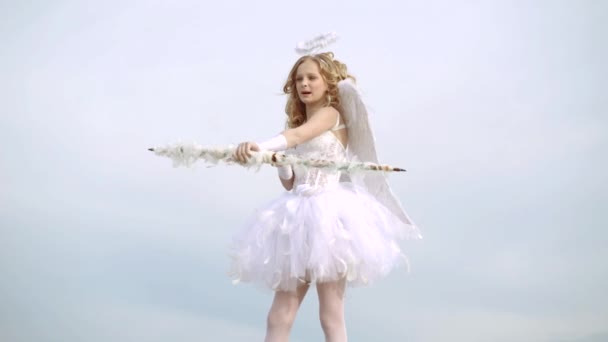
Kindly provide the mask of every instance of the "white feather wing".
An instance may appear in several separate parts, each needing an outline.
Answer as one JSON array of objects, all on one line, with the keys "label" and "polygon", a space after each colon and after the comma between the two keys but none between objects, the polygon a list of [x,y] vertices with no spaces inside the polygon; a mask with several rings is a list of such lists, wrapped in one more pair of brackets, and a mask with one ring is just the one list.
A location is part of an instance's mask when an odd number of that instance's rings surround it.
[{"label": "white feather wing", "polygon": [[[338,83],[341,104],[339,110],[344,117],[347,126],[349,139],[347,151],[350,159],[356,161],[379,163],[375,145],[375,138],[369,122],[369,111],[362,98],[361,94],[352,79],[346,79]],[[390,188],[386,174],[380,171],[378,172],[367,172],[360,175],[344,175],[344,180],[349,180],[367,189],[372,195],[405,223],[414,227],[415,225],[403,208],[398,198],[394,195]]]}]

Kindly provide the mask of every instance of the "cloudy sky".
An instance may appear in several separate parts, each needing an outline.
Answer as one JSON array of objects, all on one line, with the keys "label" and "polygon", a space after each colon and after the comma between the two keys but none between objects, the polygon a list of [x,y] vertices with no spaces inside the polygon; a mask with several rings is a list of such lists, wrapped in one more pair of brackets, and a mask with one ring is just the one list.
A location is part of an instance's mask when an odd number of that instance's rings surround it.
[{"label": "cloudy sky", "polygon": [[[371,107],[381,161],[408,168],[407,174],[391,175],[391,185],[425,235],[424,241],[403,243],[412,264],[410,275],[401,269],[372,287],[347,290],[347,319],[350,341],[517,341],[596,342],[608,340],[608,94],[608,3],[604,1],[374,1],[354,4],[350,1],[57,1],[0,2],[0,340],[14,342],[87,341],[261,341],[272,295],[248,285],[233,286],[226,274],[230,263],[226,251],[232,235],[256,206],[282,193],[273,168],[255,172],[235,167],[172,168],[171,163],[146,151],[149,146],[190,139],[204,144],[223,144],[270,137],[282,128],[284,117],[281,87],[296,57],[293,48],[298,41],[334,29],[342,38],[331,48],[356,77]],[[310,291],[293,329],[293,342],[321,341],[316,292]]]}]

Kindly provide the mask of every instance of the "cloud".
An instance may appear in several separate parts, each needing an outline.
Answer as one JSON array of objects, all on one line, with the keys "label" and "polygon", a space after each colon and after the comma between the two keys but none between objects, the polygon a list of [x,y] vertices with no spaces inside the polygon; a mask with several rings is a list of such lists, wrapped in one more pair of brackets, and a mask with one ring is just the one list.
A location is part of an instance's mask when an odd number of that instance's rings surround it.
[{"label": "cloud", "polygon": [[[530,313],[502,311],[495,311],[473,306],[466,307],[460,306],[437,308],[420,307],[412,308],[411,304],[398,305],[399,301],[395,301],[392,307],[383,307],[381,316],[374,310],[361,310],[351,314],[354,320],[367,323],[365,328],[380,329],[394,340],[429,341],[445,342],[450,341],[472,341],[477,342],[493,341],[500,342],[504,341],[541,342],[570,341],[571,336],[588,336],[593,339],[604,334],[605,324],[608,314]],[[576,337],[571,341],[579,341]]]},{"label": "cloud", "polygon": [[[381,159],[407,167],[408,173],[390,178],[397,194],[403,197],[411,216],[423,227],[424,241],[408,246],[414,273],[408,278],[399,272],[369,291],[352,291],[350,321],[353,339],[441,341],[446,340],[591,340],[604,337],[599,321],[606,321],[606,232],[607,136],[602,84],[604,47],[595,43],[604,31],[598,4],[542,2],[533,6],[498,2],[468,6],[450,3],[423,6],[382,2],[366,6],[292,8],[280,2],[269,8],[246,3],[236,12],[233,3],[209,4],[193,1],[179,4],[110,2],[92,6],[66,2],[49,5],[15,5],[3,12],[7,45],[0,66],[3,76],[0,144],[5,147],[0,165],[0,266],[6,279],[0,285],[4,305],[0,322],[6,340],[44,341],[46,331],[62,340],[111,337],[148,340],[202,337],[262,338],[262,327],[222,306],[237,303],[262,316],[269,301],[225,285],[226,245],[253,209],[282,191],[273,169],[255,173],[232,167],[173,169],[169,162],[146,152],[147,146],[183,139],[220,143],[269,137],[282,127],[284,98],[276,96],[293,61],[292,44],[331,21],[342,36],[335,51],[359,80],[377,114],[373,118]],[[297,336],[318,336],[316,311],[309,307],[296,329]],[[307,19],[307,25],[293,27],[293,12]],[[214,307],[191,309],[203,302]],[[350,15],[334,16],[338,9]]]},{"label": "cloud", "polygon": [[39,308],[46,315],[35,315],[27,320],[16,321],[10,317],[5,317],[1,335],[7,341],[72,341],[103,342],[108,341],[127,342],[156,341],[160,342],[173,341],[219,341],[234,342],[263,340],[264,327],[255,327],[206,315],[115,301],[111,299],[96,298],[93,300],[71,296],[63,298],[56,307],[43,307]]}]

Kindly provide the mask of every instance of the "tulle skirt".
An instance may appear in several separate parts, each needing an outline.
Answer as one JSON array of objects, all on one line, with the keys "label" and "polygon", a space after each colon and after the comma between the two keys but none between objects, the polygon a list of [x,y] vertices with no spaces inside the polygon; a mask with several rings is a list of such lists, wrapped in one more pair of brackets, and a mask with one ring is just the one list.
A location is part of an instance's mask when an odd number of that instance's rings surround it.
[{"label": "tulle skirt", "polygon": [[401,238],[420,238],[417,228],[402,222],[365,190],[351,183],[338,183],[319,189],[313,189],[303,183],[290,192],[286,192],[258,210],[249,219],[241,231],[235,235],[229,253],[232,259],[231,274],[235,282],[253,282],[273,290],[294,291],[300,284],[334,281],[345,277],[348,285],[365,285],[388,274],[396,265],[408,263],[397,242]]}]

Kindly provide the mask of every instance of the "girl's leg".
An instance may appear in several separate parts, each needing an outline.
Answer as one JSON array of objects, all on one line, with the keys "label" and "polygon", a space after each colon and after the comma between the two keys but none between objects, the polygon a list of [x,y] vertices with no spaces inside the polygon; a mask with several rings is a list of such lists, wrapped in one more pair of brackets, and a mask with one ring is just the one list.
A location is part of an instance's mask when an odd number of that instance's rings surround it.
[{"label": "girl's leg", "polygon": [[345,277],[340,280],[335,282],[319,283],[317,285],[317,290],[319,298],[320,319],[322,328],[325,335],[326,342],[347,342],[347,337],[344,316],[344,307]]},{"label": "girl's leg", "polygon": [[296,316],[297,311],[305,296],[309,287],[309,284],[303,284],[297,288],[295,293],[291,292],[279,291],[276,292],[274,298],[271,308],[268,314],[267,323],[267,329],[265,342],[284,342],[288,341],[290,331]]}]

